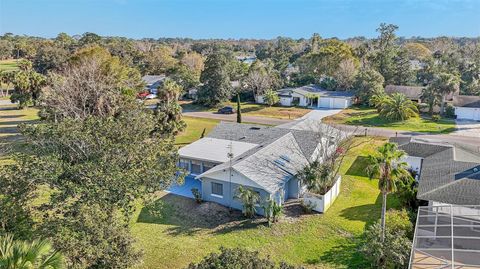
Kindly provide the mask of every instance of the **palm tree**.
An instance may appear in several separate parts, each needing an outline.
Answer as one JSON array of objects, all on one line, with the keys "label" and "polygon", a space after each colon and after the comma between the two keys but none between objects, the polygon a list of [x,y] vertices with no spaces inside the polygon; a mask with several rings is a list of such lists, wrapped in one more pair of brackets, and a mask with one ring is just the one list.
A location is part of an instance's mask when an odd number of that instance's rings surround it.
[{"label": "palm tree", "polygon": [[381,107],[380,114],[381,116],[390,120],[405,120],[409,118],[414,117],[418,115],[418,109],[414,102],[408,99],[404,94],[399,93],[395,93],[385,99],[385,103]]},{"label": "palm tree", "polygon": [[241,200],[243,205],[243,212],[245,216],[251,218],[255,215],[256,211],[255,205],[260,201],[260,197],[259,193],[250,188],[245,188],[247,187],[240,186],[237,190],[235,196],[235,198]]},{"label": "palm tree", "polygon": [[48,241],[44,240],[36,240],[32,242],[20,241],[14,240],[11,235],[6,235],[1,237],[0,238],[0,268],[11,269],[59,269],[64,268],[63,256],[52,248]]},{"label": "palm tree", "polygon": [[441,107],[440,112],[443,116],[445,109],[446,96],[451,93],[454,92],[458,91],[460,83],[460,79],[459,76],[448,73],[439,73],[439,74],[435,76],[433,80],[429,86],[436,90],[437,93],[441,95],[442,98],[441,103]]},{"label": "palm tree", "polygon": [[376,154],[368,156],[369,164],[367,167],[367,172],[370,179],[377,178],[379,181],[378,186],[382,196],[382,211],[381,215],[382,241],[383,242],[385,235],[385,219],[387,195],[396,190],[396,185],[398,181],[411,178],[411,176],[407,168],[408,167],[407,163],[401,160],[407,155],[404,151],[398,149],[397,144],[393,143],[386,143],[378,148]]},{"label": "palm tree", "polygon": [[371,97],[369,100],[369,104],[377,109],[377,112],[380,113],[382,106],[386,103],[389,98],[389,96],[384,93],[379,93],[371,96]]},{"label": "palm tree", "polygon": [[442,96],[438,93],[436,89],[431,86],[433,85],[430,85],[422,89],[422,94],[421,98],[423,102],[425,102],[428,106],[430,115],[433,115],[433,110],[435,106],[441,103]]}]

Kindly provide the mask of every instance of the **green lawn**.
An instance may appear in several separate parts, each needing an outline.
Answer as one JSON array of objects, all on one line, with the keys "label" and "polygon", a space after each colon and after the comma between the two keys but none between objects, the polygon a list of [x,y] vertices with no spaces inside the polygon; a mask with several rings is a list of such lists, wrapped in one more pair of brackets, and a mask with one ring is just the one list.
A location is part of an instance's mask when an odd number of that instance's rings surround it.
[{"label": "green lawn", "polygon": [[18,69],[18,67],[17,60],[13,59],[11,60],[0,60],[0,71],[9,71]]},{"label": "green lawn", "polygon": [[[357,250],[359,238],[366,224],[374,221],[380,217],[381,203],[376,181],[370,181],[365,174],[365,156],[373,150],[372,145],[379,145],[386,140],[375,138],[350,152],[344,163],[341,173],[343,174],[342,192],[327,213],[303,216],[296,219],[279,223],[270,228],[261,223],[235,219],[225,223],[219,222],[216,215],[204,215],[200,214],[204,208],[190,200],[163,193],[152,207],[140,209],[131,230],[137,239],[138,246],[144,250],[144,262],[139,268],[182,268],[194,261],[198,261],[209,252],[218,250],[219,246],[234,247],[238,246],[260,251],[263,256],[269,255],[276,260],[284,260],[293,264],[302,264],[310,268],[366,268]],[[398,207],[398,201],[390,195],[389,207]]]},{"label": "green lawn", "polygon": [[202,133],[205,129],[205,135],[219,123],[219,120],[203,118],[183,117],[183,119],[187,125],[186,130],[178,135],[175,140],[175,144],[179,146],[183,146],[184,145],[189,144],[201,138]]},{"label": "green lawn", "polygon": [[21,137],[18,130],[17,125],[21,123],[25,123],[32,122],[38,119],[38,110],[34,108],[29,108],[21,110],[17,109],[17,106],[12,104],[13,105],[0,106],[0,165],[9,161],[8,154],[12,152],[18,151],[22,149]]},{"label": "green lawn", "polygon": [[354,107],[342,111],[342,112],[332,116],[323,119],[324,122],[329,123],[353,125],[359,125],[369,127],[378,127],[396,130],[400,130],[427,133],[449,133],[455,131],[455,121],[451,119],[441,119],[436,122],[424,116],[411,118],[407,120],[394,122],[381,118],[378,114],[375,109]]},{"label": "green lawn", "polygon": [[[295,107],[286,107],[274,106],[270,107],[266,105],[250,103],[241,103],[242,116],[243,115],[266,117],[285,119],[293,119],[300,118],[312,110],[307,108]],[[181,104],[184,111],[217,111],[217,109],[212,109],[206,108],[200,105],[194,104],[190,102],[184,102]],[[234,107],[236,110],[236,103],[230,102],[226,102],[221,106],[226,106],[226,105]]]}]

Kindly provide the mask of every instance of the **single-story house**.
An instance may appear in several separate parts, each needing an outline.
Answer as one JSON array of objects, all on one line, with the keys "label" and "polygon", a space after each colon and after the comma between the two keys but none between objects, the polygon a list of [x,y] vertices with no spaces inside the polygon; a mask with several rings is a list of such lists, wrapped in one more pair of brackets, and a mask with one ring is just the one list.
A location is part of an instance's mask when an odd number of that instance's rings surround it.
[{"label": "single-story house", "polygon": [[420,166],[420,175],[418,179],[418,186],[417,199],[428,201],[428,206],[420,206],[418,211],[414,237],[410,260],[410,268],[480,268],[480,154],[477,148],[470,148],[465,145],[452,145],[438,141],[434,142],[406,137],[391,138],[390,141],[398,143],[400,149],[404,150],[410,156],[405,160],[413,167]]},{"label": "single-story house", "polygon": [[407,98],[418,103],[422,103],[421,102],[422,91],[424,87],[417,86],[413,86],[393,85],[387,85],[385,88],[385,93],[389,94],[398,93],[404,94]]},{"label": "single-story house", "polygon": [[[245,124],[221,122],[205,137],[179,149],[180,160],[179,165],[201,182],[202,200],[214,202],[237,209],[242,209],[242,203],[234,197],[239,186],[246,186],[258,192],[262,200],[273,199],[280,204],[291,198],[299,198],[304,189],[295,175],[311,160],[318,157],[321,150],[333,150],[335,145],[325,146],[325,149],[321,149],[322,145],[327,145],[325,141],[333,141],[330,135],[320,139],[323,143],[318,141],[319,133],[309,131]],[[262,215],[262,210],[259,203],[257,210]]]},{"label": "single-story house", "polygon": [[455,95],[453,98],[453,105],[455,108],[455,114],[458,119],[471,120],[480,121],[480,96]]},{"label": "single-story house", "polygon": [[[278,90],[278,95],[280,99],[280,104],[283,106],[299,106],[319,108],[332,108],[343,109],[351,106],[354,100],[354,93],[347,91],[332,91],[326,90],[319,86],[311,84],[313,85],[309,85],[295,88],[287,88]],[[262,95],[256,96],[256,103],[265,103]]]},{"label": "single-story house", "polygon": [[142,79],[146,85],[145,90],[151,93],[152,94],[156,94],[158,93],[158,89],[162,84],[166,77],[165,75],[146,75],[142,77]]},{"label": "single-story house", "polygon": [[410,166],[412,170],[417,171],[419,175],[418,180],[418,188],[417,199],[428,201],[430,205],[454,204],[455,205],[480,205],[480,153],[477,148],[472,148],[466,145],[451,145],[443,142],[422,140],[409,137],[390,138],[390,141],[398,144],[399,149],[404,150],[408,156],[405,160]]}]

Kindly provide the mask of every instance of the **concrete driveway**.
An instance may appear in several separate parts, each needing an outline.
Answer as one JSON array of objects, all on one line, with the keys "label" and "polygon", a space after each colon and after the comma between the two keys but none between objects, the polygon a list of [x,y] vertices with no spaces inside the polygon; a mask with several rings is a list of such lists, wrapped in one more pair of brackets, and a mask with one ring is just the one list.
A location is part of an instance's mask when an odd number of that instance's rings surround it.
[{"label": "concrete driveway", "polygon": [[315,128],[315,124],[321,122],[322,119],[329,116],[336,114],[342,111],[342,109],[315,109],[308,113],[302,117],[289,123],[283,124],[276,127],[295,129],[300,130],[305,130]]},{"label": "concrete driveway", "polygon": [[453,133],[454,135],[470,137],[475,137],[480,138],[480,122],[476,121],[462,120],[457,120],[456,122],[456,126],[457,130]]}]

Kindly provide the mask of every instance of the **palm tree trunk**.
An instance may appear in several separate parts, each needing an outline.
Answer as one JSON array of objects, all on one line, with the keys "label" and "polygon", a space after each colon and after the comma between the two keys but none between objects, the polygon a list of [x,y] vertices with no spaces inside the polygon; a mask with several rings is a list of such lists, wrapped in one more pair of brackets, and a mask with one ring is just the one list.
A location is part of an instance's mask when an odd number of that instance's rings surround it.
[{"label": "palm tree trunk", "polygon": [[383,243],[385,239],[385,235],[386,221],[385,222],[386,215],[386,207],[387,197],[387,193],[385,192],[386,193],[382,193],[382,205],[381,222],[381,230],[382,228],[381,235],[381,240]]}]

